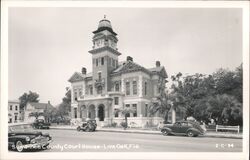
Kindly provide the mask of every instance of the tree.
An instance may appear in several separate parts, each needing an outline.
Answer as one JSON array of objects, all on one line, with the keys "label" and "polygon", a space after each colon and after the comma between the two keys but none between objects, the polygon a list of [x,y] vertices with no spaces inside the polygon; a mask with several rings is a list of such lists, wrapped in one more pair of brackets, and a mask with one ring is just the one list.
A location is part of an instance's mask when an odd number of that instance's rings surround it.
[{"label": "tree", "polygon": [[66,117],[68,117],[71,110],[71,91],[67,86],[66,90],[65,97],[62,98],[62,104],[61,102],[57,108],[55,115],[58,118],[64,121],[66,120]]},{"label": "tree", "polygon": [[214,97],[212,97],[208,100],[207,105],[207,111],[210,115],[211,118],[215,119],[218,124],[233,125],[242,125],[242,107],[241,103],[239,103],[235,97],[225,94],[221,95],[217,95]]},{"label": "tree", "polygon": [[149,105],[149,115],[151,116],[158,112],[162,115],[163,115],[164,121],[167,122],[168,120],[168,114],[171,108],[171,103],[167,93],[166,90],[165,84],[166,82],[165,78],[159,77],[157,87],[158,85],[158,92],[159,92],[157,96],[153,98],[152,99]]},{"label": "tree", "polygon": [[38,97],[39,99],[39,94],[38,94],[35,92],[29,91],[29,93],[25,93],[21,96],[19,97],[20,105],[20,110],[24,110],[24,108],[27,104],[29,102],[39,102],[39,101]]}]

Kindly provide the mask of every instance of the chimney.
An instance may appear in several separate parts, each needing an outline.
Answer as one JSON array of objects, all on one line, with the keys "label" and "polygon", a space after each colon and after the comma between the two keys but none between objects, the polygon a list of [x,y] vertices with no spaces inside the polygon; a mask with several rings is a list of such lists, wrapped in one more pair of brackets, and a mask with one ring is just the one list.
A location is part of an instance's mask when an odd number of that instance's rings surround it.
[{"label": "chimney", "polygon": [[84,67],[82,67],[82,74],[86,75],[87,69]]},{"label": "chimney", "polygon": [[132,61],[133,63],[133,58],[131,56],[127,56],[127,61]]},{"label": "chimney", "polygon": [[156,67],[160,67],[161,66],[160,61],[156,61]]}]

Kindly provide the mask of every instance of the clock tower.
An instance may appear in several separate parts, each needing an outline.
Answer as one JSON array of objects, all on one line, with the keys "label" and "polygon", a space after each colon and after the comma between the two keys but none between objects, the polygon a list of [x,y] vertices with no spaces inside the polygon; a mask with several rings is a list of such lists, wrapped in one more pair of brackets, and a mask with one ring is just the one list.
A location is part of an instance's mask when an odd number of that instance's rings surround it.
[{"label": "clock tower", "polygon": [[99,21],[98,29],[94,31],[93,30],[94,35],[92,39],[93,43],[93,45],[92,49],[88,52],[92,54],[92,62],[93,80],[94,94],[97,95],[102,94],[100,95],[107,94],[108,91],[110,91],[111,85],[110,78],[109,76],[111,71],[118,67],[118,56],[122,54],[117,50],[117,41],[118,43],[117,35],[113,30],[110,21],[106,19],[105,15],[103,20]]}]

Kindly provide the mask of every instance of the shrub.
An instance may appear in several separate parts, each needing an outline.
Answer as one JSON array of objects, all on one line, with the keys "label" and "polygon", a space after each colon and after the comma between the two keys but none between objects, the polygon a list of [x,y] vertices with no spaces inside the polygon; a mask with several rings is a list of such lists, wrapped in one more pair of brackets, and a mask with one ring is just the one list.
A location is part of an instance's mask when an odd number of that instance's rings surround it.
[{"label": "shrub", "polygon": [[123,128],[127,128],[127,123],[125,122],[121,122],[120,124]]},{"label": "shrub", "polygon": [[116,121],[115,123],[114,121],[111,125],[111,127],[116,127],[117,125]]}]

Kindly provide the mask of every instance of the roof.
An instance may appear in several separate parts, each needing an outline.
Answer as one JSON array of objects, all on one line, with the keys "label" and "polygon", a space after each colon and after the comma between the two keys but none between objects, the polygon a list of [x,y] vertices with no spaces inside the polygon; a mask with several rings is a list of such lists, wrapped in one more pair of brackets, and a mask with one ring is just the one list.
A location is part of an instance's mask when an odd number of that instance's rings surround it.
[{"label": "roof", "polygon": [[18,100],[8,100],[8,103],[20,103],[20,101]]},{"label": "roof", "polygon": [[91,73],[93,72],[88,73],[85,75],[79,72],[75,72],[70,78],[68,81],[72,83],[73,82],[83,81],[85,78],[91,78],[93,74]]},{"label": "roof", "polygon": [[54,108],[51,104],[45,103],[39,103],[33,102],[29,102],[30,105],[35,107],[35,109],[45,109],[46,107],[49,108]]},{"label": "roof", "polygon": [[107,30],[111,32],[112,34],[116,35],[118,34],[114,32],[112,28],[111,22],[104,17],[105,18],[99,21],[98,29],[95,31],[93,31],[94,34],[100,32],[104,30]]},{"label": "roof", "polygon": [[157,67],[153,68],[147,69],[140,65],[132,61],[126,61],[124,62],[125,61],[121,62],[120,61],[119,66],[110,74],[118,74],[132,72],[138,71],[142,71],[149,74],[160,74],[164,77],[167,77],[167,74],[165,70],[164,66]]},{"label": "roof", "polygon": [[160,74],[164,77],[167,78],[168,76],[164,66],[158,66],[160,67],[149,68],[148,70],[153,74]]}]

